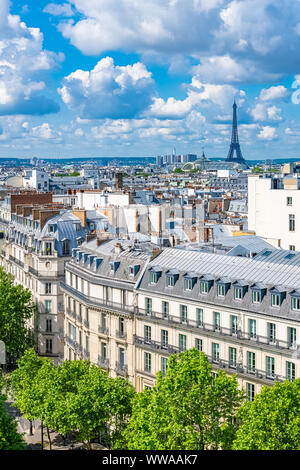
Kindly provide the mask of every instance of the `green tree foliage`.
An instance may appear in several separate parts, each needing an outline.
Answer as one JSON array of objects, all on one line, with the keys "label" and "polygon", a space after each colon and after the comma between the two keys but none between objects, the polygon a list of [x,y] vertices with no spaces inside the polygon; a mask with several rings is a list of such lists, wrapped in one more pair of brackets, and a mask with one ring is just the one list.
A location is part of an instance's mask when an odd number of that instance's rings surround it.
[{"label": "green tree foliage", "polygon": [[273,387],[264,386],[259,394],[256,395],[254,401],[245,403],[241,408],[238,414],[238,418],[240,422],[233,448],[237,450],[300,450],[300,378],[292,382],[286,381],[282,383],[276,382]]},{"label": "green tree foliage", "polygon": [[107,372],[92,364],[87,361],[66,361],[55,367],[49,359],[39,358],[33,350],[28,350],[18,362],[18,368],[11,373],[8,381],[10,385],[15,404],[26,418],[30,420],[40,419],[47,428],[49,440],[50,436],[49,429],[53,429],[64,437],[71,433],[76,435],[78,441],[84,443],[89,450],[91,446],[91,441],[101,433],[105,436],[106,440],[110,446],[120,445],[122,434],[131,411],[131,401],[136,392],[129,382],[121,378],[114,379],[108,376]]},{"label": "green tree foliage", "polygon": [[8,359],[12,361],[21,356],[27,348],[34,344],[32,331],[28,327],[28,320],[34,315],[35,307],[31,299],[31,293],[29,289],[24,289],[22,285],[14,285],[14,277],[0,268],[0,339],[5,343]]},{"label": "green tree foliage", "polygon": [[133,411],[127,428],[124,433],[128,448],[132,450],[186,450],[229,449],[236,431],[232,419],[244,399],[244,393],[239,390],[236,378],[227,376],[224,371],[218,371],[216,377],[212,373],[212,368],[205,355],[194,348],[182,353],[170,356],[166,376],[162,377],[161,372],[157,374],[157,385],[151,390],[146,390],[136,396],[133,405]]},{"label": "green tree foliage", "polygon": [[17,424],[12,417],[8,415],[5,407],[6,395],[2,393],[3,388],[4,384],[0,376],[0,450],[21,450],[25,449],[25,444],[23,440],[21,435],[17,432]]},{"label": "green tree foliage", "polygon": [[181,174],[185,172],[180,168],[175,168],[173,171],[174,174]]}]

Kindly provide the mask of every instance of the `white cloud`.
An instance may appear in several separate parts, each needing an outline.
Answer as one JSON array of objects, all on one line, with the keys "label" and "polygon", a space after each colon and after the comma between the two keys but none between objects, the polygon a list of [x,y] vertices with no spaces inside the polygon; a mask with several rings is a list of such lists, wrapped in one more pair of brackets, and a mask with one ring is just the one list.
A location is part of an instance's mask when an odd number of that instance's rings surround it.
[{"label": "white cloud", "polygon": [[286,97],[288,93],[287,89],[284,86],[281,85],[277,86],[273,86],[267,89],[265,89],[265,88],[261,90],[259,98],[263,101],[267,101],[274,100]]},{"label": "white cloud", "polygon": [[38,28],[29,28],[20,20],[19,16],[9,14],[10,1],[6,0],[1,0],[0,5],[0,115],[21,114],[35,114],[39,115],[51,112],[57,112],[59,109],[59,105],[40,93],[45,90],[45,85],[44,81],[38,78],[41,73],[54,67],[58,61],[62,59],[62,55],[57,55],[43,49],[43,36],[41,32]]},{"label": "white cloud", "polygon": [[282,118],[280,114],[282,110],[274,105],[272,106],[268,106],[264,103],[257,103],[254,108],[250,110],[250,113],[255,121],[269,121],[273,122],[282,120]]},{"label": "white cloud", "polygon": [[78,70],[65,77],[62,88],[58,90],[64,102],[83,119],[124,118],[133,118],[141,114],[151,103],[154,92],[154,83],[151,77],[151,73],[146,69],[145,65],[139,62],[132,65],[122,66],[115,66],[112,58],[106,57],[99,61],[93,70],[89,71]]},{"label": "white cloud", "polygon": [[270,126],[263,126],[258,135],[257,136],[260,140],[264,140],[268,141],[276,139],[277,137],[275,128]]},{"label": "white cloud", "polygon": [[50,3],[44,8],[43,12],[50,14],[54,16],[70,17],[74,15],[74,13],[69,3],[60,4]]},{"label": "white cloud", "polygon": [[50,123],[44,123],[40,125],[32,128],[31,133],[32,136],[44,140],[56,140],[54,141],[59,142],[62,140],[62,136],[61,132],[55,130],[48,124]]}]

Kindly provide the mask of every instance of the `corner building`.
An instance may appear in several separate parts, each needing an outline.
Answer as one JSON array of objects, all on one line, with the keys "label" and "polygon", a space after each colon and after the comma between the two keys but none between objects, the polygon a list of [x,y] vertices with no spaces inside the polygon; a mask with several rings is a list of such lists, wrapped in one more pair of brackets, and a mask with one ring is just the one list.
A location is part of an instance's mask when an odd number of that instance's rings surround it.
[{"label": "corner building", "polygon": [[171,354],[195,347],[204,352],[212,364],[214,372],[221,367],[229,374],[236,374],[240,385],[245,388],[250,401],[263,385],[272,385],[276,381],[293,380],[300,376],[299,345],[300,323],[300,254],[281,250],[266,250],[251,258],[207,253],[198,251],[167,248],[157,255],[136,252],[131,248],[122,248],[120,243],[112,240],[96,248],[96,240],[73,252],[73,258],[66,266],[66,282],[64,286],[66,311],[65,360],[83,356],[109,371],[112,376],[127,375],[138,391],[155,384],[156,373],[161,370],[164,375]]}]

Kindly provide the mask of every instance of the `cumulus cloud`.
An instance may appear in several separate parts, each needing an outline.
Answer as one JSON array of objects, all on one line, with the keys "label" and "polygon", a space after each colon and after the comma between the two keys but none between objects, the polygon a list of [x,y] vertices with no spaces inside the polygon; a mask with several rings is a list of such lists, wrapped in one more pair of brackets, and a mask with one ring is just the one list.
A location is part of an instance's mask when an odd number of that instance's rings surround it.
[{"label": "cumulus cloud", "polygon": [[40,125],[32,128],[31,133],[32,136],[40,139],[49,141],[50,140],[56,140],[54,141],[59,142],[62,140],[62,136],[61,132],[55,130],[48,124],[50,123],[44,123]]},{"label": "cumulus cloud", "polygon": [[118,118],[133,118],[139,116],[151,103],[154,93],[154,83],[150,73],[146,68],[144,64],[139,62],[132,65],[122,66],[115,66],[112,57],[106,57],[99,61],[93,70],[89,71],[77,70],[64,78],[63,87],[58,90],[65,104],[76,112],[82,118],[89,119]]},{"label": "cumulus cloud", "polygon": [[282,110],[274,105],[272,106],[268,106],[264,103],[260,103],[260,102],[256,104],[254,108],[250,110],[250,113],[254,120],[255,121],[268,121],[273,122],[282,120],[282,118],[280,114]]},{"label": "cumulus cloud", "polygon": [[78,14],[76,19],[60,21],[58,27],[64,36],[75,46],[85,54],[96,55],[112,50],[122,50],[147,54],[159,54],[172,64],[180,63],[179,57],[185,55],[200,59],[198,70],[200,80],[210,82],[217,79],[223,82],[231,82],[243,81],[250,77],[254,81],[276,80],[285,74],[297,73],[299,69],[299,61],[295,55],[300,46],[299,3],[292,0],[215,0],[149,0],[145,2],[134,0],[69,0]]},{"label": "cumulus cloud", "polygon": [[284,86],[280,85],[278,86],[273,86],[267,89],[265,88],[261,90],[259,98],[263,101],[272,101],[278,99],[284,98],[288,95],[288,91],[287,90]]},{"label": "cumulus cloud", "polygon": [[43,12],[53,15],[53,16],[70,17],[74,15],[74,13],[69,3],[60,4],[50,3],[44,8]]},{"label": "cumulus cloud", "polygon": [[270,126],[263,126],[257,136],[259,138],[257,139],[269,141],[276,139],[277,137],[275,128]]},{"label": "cumulus cloud", "polygon": [[38,28],[29,28],[22,22],[18,16],[9,14],[9,8],[10,4],[8,0],[1,0],[0,9],[0,115],[25,114],[41,115],[43,114],[57,112],[59,109],[59,105],[45,95],[45,83],[39,78],[41,74],[53,68],[58,61],[62,60],[62,55],[57,55],[43,49],[43,36]]}]

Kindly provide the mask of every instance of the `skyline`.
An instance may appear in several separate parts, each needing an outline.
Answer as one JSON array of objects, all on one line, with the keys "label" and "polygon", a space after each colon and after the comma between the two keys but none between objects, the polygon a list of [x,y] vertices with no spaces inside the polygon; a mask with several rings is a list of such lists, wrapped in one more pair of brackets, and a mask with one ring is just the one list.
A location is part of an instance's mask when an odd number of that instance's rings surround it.
[{"label": "skyline", "polygon": [[239,138],[243,155],[246,160],[286,158],[300,158],[297,148],[300,141],[300,121],[298,92],[300,88],[299,61],[297,54],[300,44],[300,1],[254,0],[234,1],[220,0],[150,1],[144,4],[131,0],[108,1],[100,0],[40,1],[38,6],[31,0],[27,2],[0,0],[0,157],[59,157],[152,156],[171,152],[174,146],[178,153],[201,153],[203,147],[208,158],[227,158],[231,135],[232,104],[235,97],[238,107]]}]

